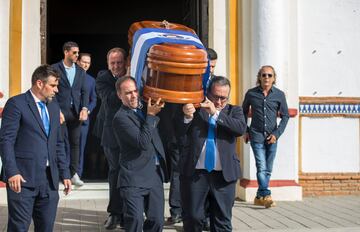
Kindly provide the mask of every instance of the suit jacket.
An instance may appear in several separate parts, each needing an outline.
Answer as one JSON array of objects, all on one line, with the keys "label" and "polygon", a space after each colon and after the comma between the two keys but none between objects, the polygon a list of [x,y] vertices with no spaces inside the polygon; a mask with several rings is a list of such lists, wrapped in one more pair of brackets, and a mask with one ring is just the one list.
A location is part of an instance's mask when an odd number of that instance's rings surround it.
[{"label": "suit jacket", "polygon": [[96,81],[96,90],[102,102],[104,114],[104,122],[102,134],[101,139],[101,145],[108,147],[117,147],[118,145],[115,138],[112,125],[112,122],[115,114],[122,105],[121,101],[118,97],[116,92],[115,85],[117,79],[113,76],[110,70],[107,70],[98,77]]},{"label": "suit jacket", "polygon": [[0,132],[0,152],[3,166],[2,175],[2,180],[7,182],[8,178],[20,173],[27,182],[21,185],[28,187],[35,187],[39,185],[39,181],[42,175],[46,174],[46,163],[48,159],[54,189],[58,189],[59,177],[62,179],[70,179],[70,173],[66,163],[63,140],[61,136],[60,127],[60,110],[57,102],[50,102],[47,106],[50,122],[50,129],[49,136],[46,135],[42,120],[34,99],[30,91],[16,96],[9,99],[5,105]]},{"label": "suit jacket", "polygon": [[[230,182],[236,180],[240,177],[240,162],[236,154],[236,138],[244,134],[246,130],[246,125],[242,109],[241,107],[228,104],[220,113],[216,123],[216,145],[219,152],[219,156],[221,161],[222,171],[225,181]],[[180,123],[178,129],[180,136],[186,141],[183,141],[184,150],[182,151],[180,171],[182,175],[190,177],[194,174],[196,165],[200,156],[204,143],[207,138],[208,130],[208,122],[209,114],[204,109],[200,108],[195,112],[193,120],[189,123],[185,124],[183,114],[179,119]]]},{"label": "suit jacket", "polygon": [[[160,174],[164,182],[168,182],[168,174],[166,169],[165,152],[158,131],[157,126],[159,122],[159,117],[155,116],[147,115],[145,119],[140,119],[133,110],[123,105],[115,115],[113,122],[114,132],[121,151],[120,162],[119,160],[120,167],[118,183],[119,187],[126,187],[130,186],[135,187],[151,188],[155,182],[156,175]],[[158,155],[160,167],[158,172],[154,158],[157,153]]]},{"label": "suit jacket", "polygon": [[[90,113],[93,111],[96,106],[97,98],[95,88],[95,79],[90,75],[86,73],[86,88],[89,95],[88,109]],[[85,125],[89,125],[89,118],[82,124]]]},{"label": "suit jacket", "polygon": [[72,86],[70,86],[70,82],[68,80],[63,62],[63,61],[58,62],[52,65],[60,74],[59,86],[58,87],[59,92],[56,94],[56,98],[60,106],[60,108],[66,119],[72,114],[72,110],[73,108],[78,116],[80,112],[83,107],[88,107],[89,94],[86,88],[86,79],[85,72],[82,68],[75,64],[76,70],[74,81]]}]

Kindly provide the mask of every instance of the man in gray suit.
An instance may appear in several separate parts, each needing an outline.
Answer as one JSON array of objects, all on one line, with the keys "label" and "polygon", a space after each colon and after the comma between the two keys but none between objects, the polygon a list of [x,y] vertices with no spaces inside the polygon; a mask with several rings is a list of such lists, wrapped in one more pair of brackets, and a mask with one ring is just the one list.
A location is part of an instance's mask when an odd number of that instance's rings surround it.
[{"label": "man in gray suit", "polygon": [[[125,209],[124,213],[125,231],[139,232],[144,231],[161,232],[163,227],[164,219],[164,201],[163,182],[168,181],[164,149],[158,131],[159,118],[157,115],[165,103],[160,103],[161,98],[157,99],[156,103],[152,104],[149,98],[145,112],[143,112],[139,103],[138,93],[135,80],[129,76],[123,76],[117,80],[116,85],[117,93],[123,104],[114,117],[113,121],[113,125],[115,136],[121,149],[119,178],[120,194],[123,198]],[[146,215],[145,223],[143,215],[144,211]]]}]

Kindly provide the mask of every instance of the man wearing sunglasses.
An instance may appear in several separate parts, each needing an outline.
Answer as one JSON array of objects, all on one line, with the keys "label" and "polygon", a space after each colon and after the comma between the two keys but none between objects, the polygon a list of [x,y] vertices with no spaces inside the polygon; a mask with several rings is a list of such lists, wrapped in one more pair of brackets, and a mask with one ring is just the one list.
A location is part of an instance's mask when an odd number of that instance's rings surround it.
[{"label": "man wearing sunglasses", "polygon": [[206,100],[201,104],[200,108],[196,109],[193,104],[187,104],[183,106],[183,117],[181,117],[178,129],[179,137],[185,140],[181,157],[180,180],[181,199],[183,210],[184,231],[202,232],[205,215],[204,205],[207,200],[209,202],[210,224],[210,231],[232,231],[231,219],[232,215],[232,209],[235,197],[235,188],[236,182],[240,176],[240,162],[236,154],[236,138],[246,133],[246,125],[241,107],[228,104],[228,99],[230,92],[230,83],[227,78],[220,76],[214,76],[211,80],[207,92],[208,94]]},{"label": "man wearing sunglasses", "polygon": [[[271,193],[269,189],[269,183],[277,148],[277,141],[285,129],[289,118],[288,109],[284,92],[273,86],[276,81],[276,72],[272,66],[267,65],[261,67],[257,75],[257,86],[247,91],[243,103],[243,107],[246,123],[251,106],[252,117],[251,124],[244,138],[246,143],[249,141],[254,154],[256,163],[258,188],[256,196],[254,200],[254,205],[264,206],[267,208],[275,206],[275,202],[272,200]],[[278,126],[277,122],[277,116],[279,115],[281,120]]]},{"label": "man wearing sunglasses", "polygon": [[80,141],[81,123],[87,120],[88,116],[88,106],[89,96],[86,85],[86,74],[84,70],[76,64],[79,54],[79,47],[77,43],[71,41],[64,43],[63,48],[64,58],[59,62],[52,65],[60,74],[58,90],[56,97],[60,107],[60,121],[64,138],[68,137],[68,143],[70,147],[70,170],[72,178],[71,179],[72,183],[77,186],[81,186],[85,183],[80,178],[78,174],[79,157],[80,151]]}]

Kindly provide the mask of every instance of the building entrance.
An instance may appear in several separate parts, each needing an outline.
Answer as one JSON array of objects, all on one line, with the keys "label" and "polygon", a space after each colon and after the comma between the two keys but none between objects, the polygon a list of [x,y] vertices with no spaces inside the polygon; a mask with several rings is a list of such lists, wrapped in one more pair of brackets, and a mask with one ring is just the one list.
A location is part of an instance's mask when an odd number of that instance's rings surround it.
[{"label": "building entrance", "polygon": [[[195,30],[205,46],[207,46],[208,36],[208,0],[194,0],[174,1],[162,0],[142,1],[138,0],[126,1],[119,1],[113,0],[109,1],[69,0],[56,1],[54,0],[42,0],[42,49],[42,62],[51,64],[57,62],[63,58],[62,47],[63,43],[67,41],[74,41],[78,43],[80,48],[80,52],[87,52],[92,54],[92,65],[88,71],[90,75],[95,77],[100,70],[107,69],[106,58],[107,51],[113,47],[122,47],[129,52],[128,37],[128,30],[131,24],[138,21],[149,20],[161,21],[166,20],[173,23],[179,23],[187,26]],[[93,125],[96,119],[98,107],[95,111],[91,113],[91,120],[90,129],[85,150],[85,157],[83,178],[89,180],[98,180],[105,179],[107,175],[107,166],[104,153],[101,148],[99,139],[92,134]]]}]

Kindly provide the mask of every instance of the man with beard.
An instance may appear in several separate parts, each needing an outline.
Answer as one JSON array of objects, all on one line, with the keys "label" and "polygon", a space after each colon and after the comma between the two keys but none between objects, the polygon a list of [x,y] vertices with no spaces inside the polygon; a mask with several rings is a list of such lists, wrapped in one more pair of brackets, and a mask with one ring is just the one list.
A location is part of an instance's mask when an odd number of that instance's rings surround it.
[{"label": "man with beard", "polygon": [[1,179],[6,182],[6,186],[8,203],[8,231],[28,231],[32,218],[34,222],[35,231],[53,231],[53,229],[59,197],[58,190],[60,176],[65,186],[64,194],[68,194],[71,190],[70,174],[66,164],[63,140],[61,136],[60,125],[60,110],[58,104],[52,101],[58,91],[59,74],[50,65],[42,65],[35,70],[32,76],[32,86],[30,90],[25,93],[10,98],[7,102],[4,109],[2,117],[2,125],[0,131],[0,150],[3,166]]},{"label": "man with beard", "polygon": [[89,98],[86,86],[86,75],[84,70],[76,64],[79,54],[79,47],[76,42],[68,41],[63,46],[64,59],[59,62],[52,65],[60,74],[58,91],[56,98],[59,104],[61,110],[60,117],[63,135],[67,135],[70,148],[70,170],[72,178],[71,179],[72,183],[77,186],[81,186],[85,183],[80,178],[78,174],[79,157],[80,151],[80,143],[81,123],[87,120],[88,116],[88,100]]}]

